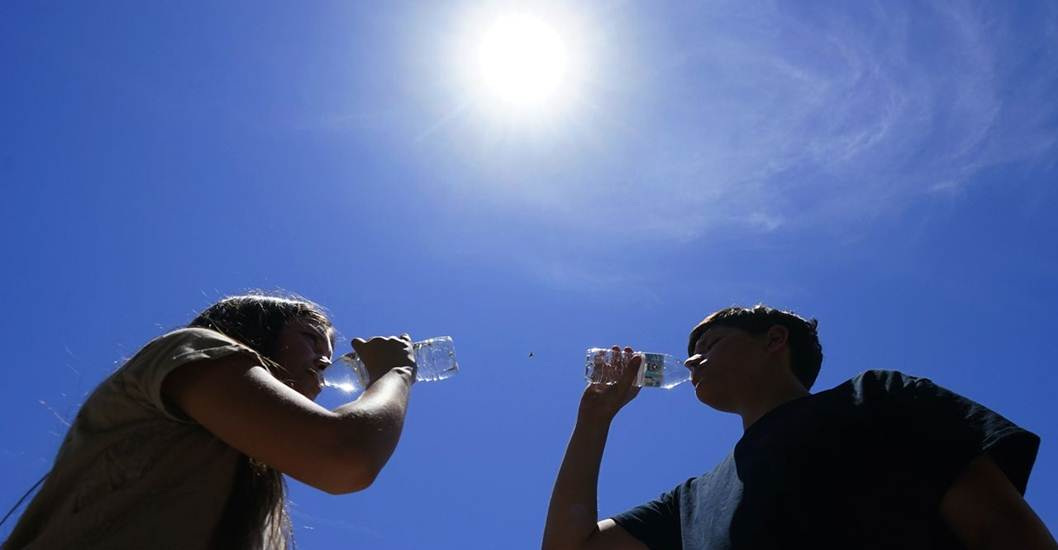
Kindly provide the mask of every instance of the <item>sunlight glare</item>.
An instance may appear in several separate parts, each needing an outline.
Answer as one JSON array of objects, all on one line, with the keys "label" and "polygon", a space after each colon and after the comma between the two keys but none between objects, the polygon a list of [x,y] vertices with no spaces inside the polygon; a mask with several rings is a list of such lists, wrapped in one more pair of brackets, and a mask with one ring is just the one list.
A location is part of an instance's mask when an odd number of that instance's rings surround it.
[{"label": "sunlight glare", "polygon": [[478,72],[482,88],[494,101],[509,107],[542,107],[554,102],[558,98],[567,69],[567,56],[564,45],[557,32],[538,18],[526,15],[509,15],[498,19],[490,26],[481,39],[478,51]]}]

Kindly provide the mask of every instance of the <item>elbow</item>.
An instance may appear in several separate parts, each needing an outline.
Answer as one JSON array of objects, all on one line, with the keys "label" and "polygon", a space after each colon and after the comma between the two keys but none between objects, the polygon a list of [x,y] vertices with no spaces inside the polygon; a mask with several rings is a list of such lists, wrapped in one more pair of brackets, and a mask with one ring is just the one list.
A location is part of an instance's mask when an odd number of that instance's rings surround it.
[{"label": "elbow", "polygon": [[330,494],[335,495],[347,494],[364,490],[368,488],[374,483],[385,464],[361,447],[357,446],[338,454],[329,466],[329,472],[324,483],[318,488]]},{"label": "elbow", "polygon": [[347,471],[336,475],[330,476],[316,485],[317,488],[331,495],[342,495],[365,490],[373,484],[377,475],[367,472],[357,472]]},{"label": "elbow", "polygon": [[331,473],[324,482],[318,488],[332,495],[339,495],[352,493],[368,489],[374,482],[382,469],[363,457],[352,457],[352,459],[340,461],[332,467]]},{"label": "elbow", "polygon": [[344,480],[337,482],[329,483],[319,487],[318,488],[331,495],[343,495],[365,490],[373,484],[375,478],[365,477],[360,477],[353,479]]},{"label": "elbow", "polygon": [[363,423],[362,419],[353,424],[343,423],[325,439],[328,443],[313,455],[320,461],[319,478],[323,482],[316,487],[330,494],[346,494],[364,490],[372,485],[386,464],[395,447],[396,439],[385,426],[378,426],[376,422]]}]

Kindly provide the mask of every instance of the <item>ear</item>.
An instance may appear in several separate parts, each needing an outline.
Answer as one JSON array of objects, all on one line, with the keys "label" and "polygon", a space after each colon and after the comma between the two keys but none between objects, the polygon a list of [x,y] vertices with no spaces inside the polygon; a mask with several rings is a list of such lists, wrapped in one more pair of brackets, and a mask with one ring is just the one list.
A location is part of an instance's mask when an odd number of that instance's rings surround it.
[{"label": "ear", "polygon": [[784,350],[788,347],[788,330],[785,326],[779,325],[772,325],[768,330],[766,337],[766,349],[770,352],[776,352]]}]

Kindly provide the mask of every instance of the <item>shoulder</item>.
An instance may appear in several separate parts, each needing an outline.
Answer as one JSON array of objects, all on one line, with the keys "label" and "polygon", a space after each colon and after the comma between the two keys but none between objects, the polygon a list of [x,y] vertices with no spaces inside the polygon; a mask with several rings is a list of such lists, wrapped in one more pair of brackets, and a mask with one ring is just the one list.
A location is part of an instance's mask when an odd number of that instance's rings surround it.
[{"label": "shoulder", "polygon": [[149,342],[121,368],[129,374],[146,371],[159,371],[164,374],[183,365],[199,361],[217,359],[232,355],[240,355],[264,365],[264,358],[256,351],[234,339],[217,331],[198,327],[190,327],[175,330],[162,335]]},{"label": "shoulder", "polygon": [[144,350],[154,347],[165,347],[168,345],[191,344],[220,345],[242,345],[241,343],[217,331],[200,327],[185,327],[168,332],[153,339],[143,348]]},{"label": "shoulder", "polygon": [[258,354],[247,346],[217,331],[198,327],[188,327],[175,330],[154,338],[142,348],[123,366],[123,370],[137,370],[144,365],[172,362],[182,364],[202,359],[207,359],[235,353],[257,356]]},{"label": "shoulder", "polygon": [[820,391],[812,395],[810,401],[815,409],[843,408],[852,407],[858,410],[865,408],[872,410],[885,409],[935,394],[939,389],[927,378],[916,376],[893,370],[866,370],[832,388]]},{"label": "shoulder", "polygon": [[833,389],[835,391],[851,393],[860,398],[870,398],[893,397],[913,394],[925,387],[934,387],[933,382],[927,378],[916,376],[893,370],[867,370],[856,375]]},{"label": "shoulder", "polygon": [[183,421],[182,415],[173,413],[163,397],[163,384],[170,374],[188,364],[221,359],[230,356],[242,356],[255,363],[265,364],[265,360],[258,353],[247,346],[217,331],[196,327],[178,329],[160,336],[151,341],[121,367],[112,379],[117,390]]},{"label": "shoulder", "polygon": [[907,374],[899,371],[891,370],[867,370],[851,378],[846,384],[850,384],[858,386],[883,389],[889,391],[898,391],[902,389],[913,387],[918,384],[924,381],[929,383],[928,379]]}]

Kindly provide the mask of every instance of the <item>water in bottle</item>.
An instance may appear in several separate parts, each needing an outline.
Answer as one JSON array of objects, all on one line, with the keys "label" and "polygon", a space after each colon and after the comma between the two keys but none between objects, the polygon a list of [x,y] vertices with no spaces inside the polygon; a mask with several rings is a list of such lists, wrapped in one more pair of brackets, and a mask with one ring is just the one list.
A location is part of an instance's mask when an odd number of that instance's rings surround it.
[{"label": "water in bottle", "polygon": [[589,348],[586,353],[585,378],[591,383],[599,383],[609,385],[616,383],[619,378],[622,366],[630,361],[633,356],[638,355],[642,357],[635,384],[638,387],[655,387],[665,389],[670,389],[690,379],[690,371],[684,366],[683,362],[668,354],[644,352],[635,352],[630,356],[619,351],[625,357],[615,357],[612,349],[602,348]]},{"label": "water in bottle", "polygon": [[[455,375],[459,371],[451,336],[441,336],[412,343],[417,369],[416,380],[426,382],[443,380]],[[354,350],[334,359],[331,366],[324,371],[324,385],[348,393],[358,392],[364,390],[369,380],[367,370]]]}]

